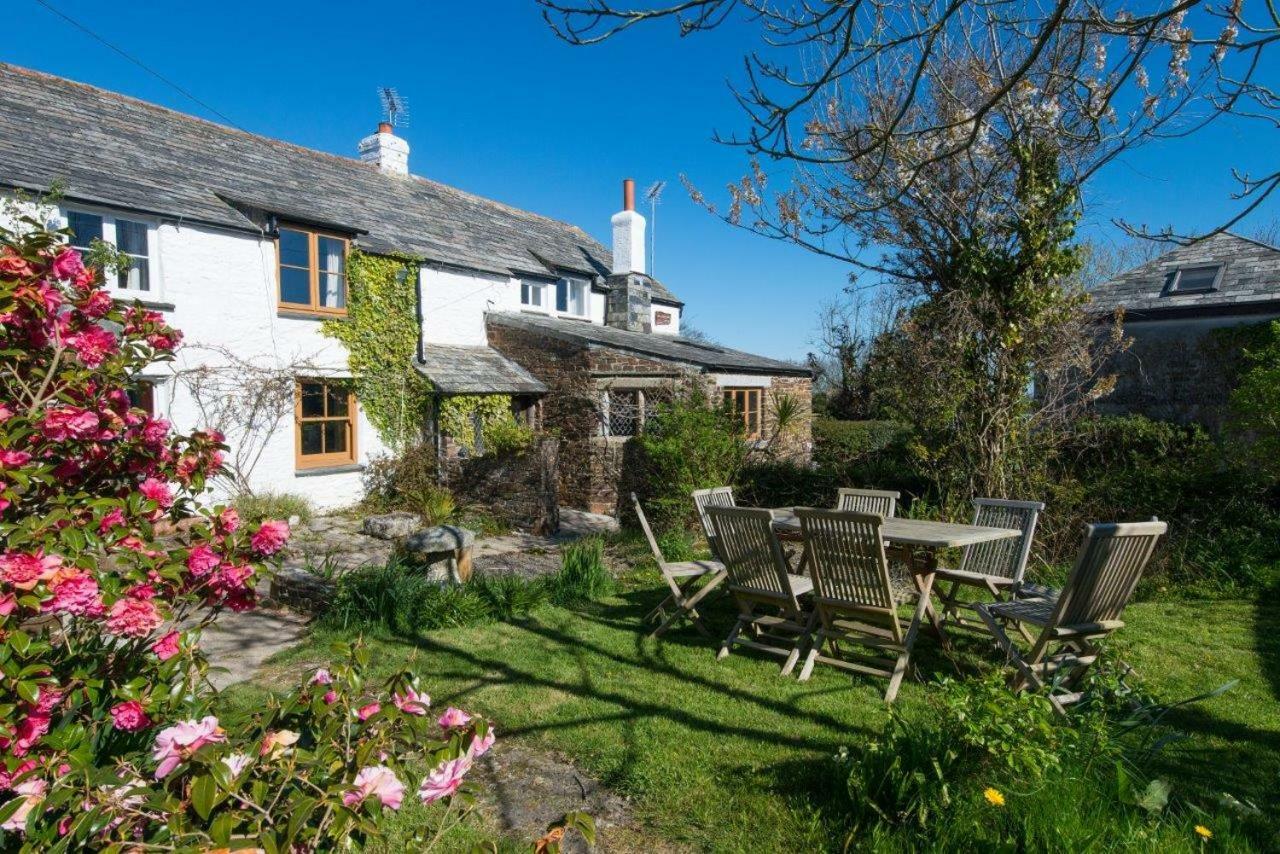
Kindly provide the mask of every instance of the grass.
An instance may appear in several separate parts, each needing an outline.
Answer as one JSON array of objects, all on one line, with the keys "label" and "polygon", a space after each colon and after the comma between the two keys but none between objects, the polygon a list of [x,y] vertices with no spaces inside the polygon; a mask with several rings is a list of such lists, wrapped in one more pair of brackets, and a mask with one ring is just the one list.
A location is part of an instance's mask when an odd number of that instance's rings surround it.
[{"label": "grass", "polygon": [[[423,675],[437,705],[451,703],[479,710],[497,721],[499,737],[562,753],[615,789],[633,798],[638,819],[661,840],[704,851],[838,850],[847,830],[841,800],[844,781],[836,778],[831,758],[840,748],[876,735],[886,721],[881,682],[819,668],[809,683],[779,678],[777,661],[743,651],[717,662],[713,644],[685,627],[658,641],[647,638],[637,621],[660,597],[656,572],[630,574],[616,594],[573,611],[547,604],[536,608],[521,621],[372,639],[373,659],[381,674],[408,665]],[[1189,697],[1238,679],[1228,693],[1176,711],[1170,720],[1193,737],[1166,748],[1158,766],[1177,792],[1209,804],[1224,792],[1276,815],[1280,798],[1280,606],[1266,598],[1253,601],[1162,601],[1135,604],[1128,613],[1122,656],[1137,668],[1145,687],[1166,701]],[[953,664],[927,635],[917,647],[916,664],[924,678],[985,670],[990,656],[980,643],[963,643]],[[1151,847],[1192,851],[1200,846],[1191,831],[1195,815],[1169,817],[1151,841]],[[281,672],[302,672],[327,658],[327,640],[322,632],[310,642],[286,653],[272,665]],[[905,710],[922,709],[928,686],[909,679],[898,700]],[[242,686],[232,690],[231,703],[251,708],[263,687]],[[710,612],[716,629],[726,629],[730,615],[724,602]],[[904,849],[890,837],[879,839],[876,848]],[[1216,843],[1234,844],[1220,832]],[[1100,840],[1093,850],[1109,850]]]}]

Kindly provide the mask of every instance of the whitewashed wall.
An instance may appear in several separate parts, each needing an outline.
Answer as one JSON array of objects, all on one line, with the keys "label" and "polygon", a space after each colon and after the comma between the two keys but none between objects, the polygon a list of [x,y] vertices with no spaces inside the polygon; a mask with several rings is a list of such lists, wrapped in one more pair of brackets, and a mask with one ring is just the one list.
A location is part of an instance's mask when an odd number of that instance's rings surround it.
[{"label": "whitewashed wall", "polygon": [[[651,329],[655,334],[678,335],[680,331],[681,309],[675,306],[653,303],[651,307]],[[664,312],[672,316],[669,325],[661,326],[657,324],[657,312]]]}]

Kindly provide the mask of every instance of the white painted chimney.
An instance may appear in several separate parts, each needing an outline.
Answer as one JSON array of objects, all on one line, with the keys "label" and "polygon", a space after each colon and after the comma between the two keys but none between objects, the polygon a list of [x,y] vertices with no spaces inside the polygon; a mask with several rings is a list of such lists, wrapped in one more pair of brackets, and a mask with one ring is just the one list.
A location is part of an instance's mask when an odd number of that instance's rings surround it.
[{"label": "white painted chimney", "polygon": [[385,174],[404,176],[409,174],[408,165],[409,147],[408,142],[394,134],[393,126],[387,122],[380,122],[377,133],[366,137],[359,142],[358,150],[361,161],[372,165]]},{"label": "white painted chimney", "polygon": [[646,222],[643,216],[635,211],[634,182],[631,178],[623,181],[623,210],[613,215],[611,221],[613,229],[612,264],[612,274],[634,273],[645,274],[645,234]]}]

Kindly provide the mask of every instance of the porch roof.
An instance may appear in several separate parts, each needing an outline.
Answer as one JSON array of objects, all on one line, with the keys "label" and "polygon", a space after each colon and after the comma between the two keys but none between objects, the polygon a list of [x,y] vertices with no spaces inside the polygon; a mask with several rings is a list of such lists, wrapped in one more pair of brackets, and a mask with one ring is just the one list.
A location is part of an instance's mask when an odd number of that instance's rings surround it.
[{"label": "porch roof", "polygon": [[430,380],[438,392],[446,394],[542,394],[548,391],[548,387],[519,365],[487,346],[472,346],[425,344],[422,348],[422,358],[415,362],[415,368]]}]

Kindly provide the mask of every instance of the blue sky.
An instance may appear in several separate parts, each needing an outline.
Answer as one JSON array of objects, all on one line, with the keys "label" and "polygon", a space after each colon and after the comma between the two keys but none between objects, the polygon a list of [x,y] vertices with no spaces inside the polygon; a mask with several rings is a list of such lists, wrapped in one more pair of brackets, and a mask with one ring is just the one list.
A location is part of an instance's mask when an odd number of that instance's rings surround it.
[{"label": "blue sky", "polygon": [[[729,227],[693,204],[678,183],[680,173],[714,194],[743,172],[742,153],[711,142],[711,133],[744,127],[726,83],[737,74],[753,32],[741,25],[682,41],[668,25],[636,30],[602,46],[574,49],[552,37],[532,0],[455,3],[247,2],[183,3],[48,0],[56,7],[174,81],[248,131],[348,156],[379,119],[376,86],[395,85],[410,104],[410,120],[402,132],[412,145],[411,171],[464,189],[580,225],[608,245],[610,215],[620,207],[620,179],[633,176],[642,189],[655,180],[670,181],[657,217],[656,274],[687,303],[685,318],[725,344],[777,357],[800,358],[810,349],[818,305],[840,293],[849,271],[845,265]],[[1258,125],[1221,124],[1190,140],[1145,148],[1106,169],[1087,191],[1089,233],[1114,237],[1113,218],[1190,230],[1216,225],[1229,209],[1230,166],[1273,170],[1280,134]],[[3,60],[76,79],[211,119],[220,119],[30,0],[8,0]],[[1246,232],[1280,215],[1280,200],[1274,200],[1240,227]],[[1274,54],[1263,79],[1277,80],[1280,62]]]}]

